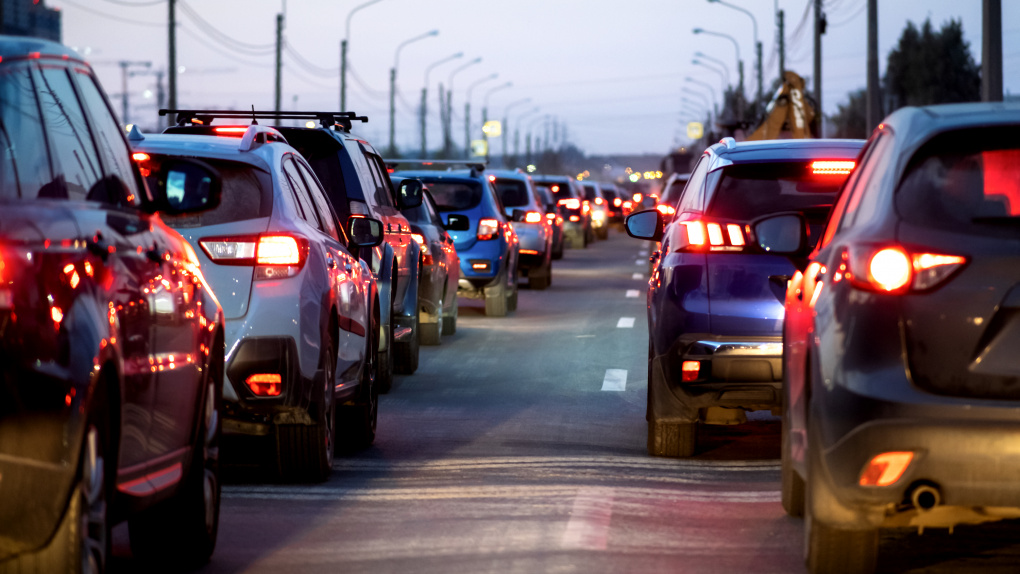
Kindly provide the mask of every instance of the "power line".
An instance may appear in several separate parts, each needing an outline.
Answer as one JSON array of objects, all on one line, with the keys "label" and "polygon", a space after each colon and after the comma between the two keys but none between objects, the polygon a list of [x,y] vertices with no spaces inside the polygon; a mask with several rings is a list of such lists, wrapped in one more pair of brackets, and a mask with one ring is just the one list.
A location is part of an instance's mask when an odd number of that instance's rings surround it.
[{"label": "power line", "polygon": [[122,6],[133,7],[145,7],[157,5],[166,3],[167,0],[153,0],[145,2],[129,2],[121,0],[104,0],[107,2],[118,5]]},{"label": "power line", "polygon": [[[185,27],[182,27],[181,30],[198,42],[210,50],[219,51],[219,49],[208,42],[196,33]],[[264,68],[270,68],[274,66],[271,64],[254,62],[247,60],[241,59],[235,56],[223,54],[226,57],[237,63]]]},{"label": "power line", "polygon": [[294,58],[295,63],[301,66],[311,73],[326,75],[338,75],[340,71],[339,67],[333,68],[324,68],[313,63],[308,60],[303,56],[294,48],[290,44],[285,42],[284,47],[285,51]]},{"label": "power line", "polygon": [[182,11],[187,16],[212,39],[226,47],[242,54],[252,56],[258,56],[272,54],[275,50],[275,44],[251,44],[237,40],[229,36],[222,32],[213,25],[204,19],[192,8],[181,0],[177,0],[177,5]]},{"label": "power line", "polygon": [[349,61],[347,67],[349,72],[355,80],[369,96],[376,98],[385,98],[388,96],[385,92],[373,89],[366,84],[357,73]]},{"label": "power line", "polygon": [[142,21],[125,18],[109,14],[83,6],[69,0],[61,0],[62,3],[73,6],[77,8],[112,20],[138,25],[153,27],[165,28],[167,24]]}]

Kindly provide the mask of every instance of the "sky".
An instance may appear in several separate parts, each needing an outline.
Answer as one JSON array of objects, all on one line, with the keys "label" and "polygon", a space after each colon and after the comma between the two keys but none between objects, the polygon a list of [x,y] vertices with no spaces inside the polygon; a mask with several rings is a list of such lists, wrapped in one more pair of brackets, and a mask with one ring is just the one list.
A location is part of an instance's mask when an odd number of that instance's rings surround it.
[{"label": "sky", "polygon": [[[349,15],[347,109],[369,116],[369,123],[354,128],[381,150],[389,144],[389,74],[396,62],[395,145],[411,153],[421,147],[418,111],[427,68],[459,52],[462,56],[432,67],[428,80],[427,139],[431,150],[441,140],[437,86],[453,87],[453,139],[462,146],[465,138],[465,102],[470,95],[471,139],[481,138],[481,109],[486,107],[490,119],[507,119],[503,137],[489,140],[495,154],[505,142],[512,154],[515,138],[522,154],[527,134],[543,138],[552,126],[565,126],[566,140],[589,154],[665,154],[686,142],[686,124],[722,95],[723,84],[737,84],[736,51],[731,40],[691,32],[695,28],[728,34],[737,41],[745,70],[745,91],[751,96],[756,87],[753,22],[749,15],[728,6],[698,0],[384,0],[354,11],[369,0],[177,0],[178,106],[192,108],[273,109],[276,15],[284,13],[282,109],[338,110],[340,45]],[[120,112],[123,77],[119,61],[150,62],[150,68],[133,65],[128,79],[129,119],[143,127],[156,129],[156,75],[146,71],[166,70],[168,59],[168,0],[45,0],[46,5],[63,11],[63,41],[89,60]],[[823,0],[829,26],[822,42],[822,108],[832,115],[849,93],[866,85],[866,0]],[[778,75],[776,10],[785,12],[786,67],[808,78],[813,74],[813,16],[809,9],[815,0],[726,0],[752,13],[763,48],[765,90]],[[936,27],[951,19],[959,19],[976,62],[981,62],[981,0],[882,1],[878,8],[880,73],[909,20],[919,25],[928,17]],[[1020,95],[1020,2],[1002,2],[1004,92]],[[719,61],[700,66],[691,62],[699,51]],[[407,42],[434,30],[439,34]]]}]

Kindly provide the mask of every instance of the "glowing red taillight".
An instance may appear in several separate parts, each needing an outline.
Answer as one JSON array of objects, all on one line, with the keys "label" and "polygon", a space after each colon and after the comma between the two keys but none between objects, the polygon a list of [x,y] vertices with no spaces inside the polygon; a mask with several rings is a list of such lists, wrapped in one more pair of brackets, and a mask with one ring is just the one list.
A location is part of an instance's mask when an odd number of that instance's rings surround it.
[{"label": "glowing red taillight", "polygon": [[682,370],[682,382],[691,382],[697,380],[700,372],[700,361],[687,360],[682,362],[681,372]]},{"label": "glowing red taillight", "polygon": [[581,209],[581,201],[577,198],[567,198],[565,199],[561,199],[558,203],[568,209],[572,210]]},{"label": "glowing red taillight", "polygon": [[662,215],[667,216],[675,214],[676,211],[674,207],[666,204],[660,204],[655,207]]},{"label": "glowing red taillight", "polygon": [[686,244],[682,237],[676,251],[685,251],[692,250],[697,251],[707,249],[711,251],[743,251],[746,246],[746,240],[740,224],[697,220],[695,219],[680,222],[686,233]]},{"label": "glowing red taillight", "polygon": [[900,479],[909,466],[914,456],[913,452],[907,451],[884,452],[873,457],[862,471],[859,480],[859,486],[890,486]]},{"label": "glowing red taillight", "polygon": [[623,200],[620,197],[614,198],[613,203],[614,207],[619,207],[623,204]]},{"label": "glowing red taillight", "polygon": [[203,251],[213,263],[224,265],[249,265],[255,267],[254,279],[275,279],[296,275],[303,266],[307,258],[308,250],[308,241],[299,236],[284,234],[268,234],[264,235],[216,237],[202,238],[198,242]]},{"label": "glowing red taillight", "polygon": [[525,223],[540,223],[542,220],[542,214],[536,211],[527,212],[525,219],[524,218]]},{"label": "glowing red taillight", "polygon": [[142,152],[134,152],[132,155],[132,159],[136,162],[145,162],[150,160],[149,154]]},{"label": "glowing red taillight", "polygon": [[423,246],[425,242],[424,237],[422,234],[412,233],[411,235],[414,240],[419,246]]},{"label": "glowing red taillight", "polygon": [[478,224],[477,237],[478,240],[490,240],[495,239],[499,232],[500,228],[499,221],[495,219],[481,219]]},{"label": "glowing red taillight", "polygon": [[945,281],[967,262],[967,258],[963,256],[925,252],[912,252],[900,246],[865,246],[851,248],[850,254],[844,254],[843,261],[833,277],[834,283],[844,278],[851,280],[856,287],[887,293],[904,293],[911,290],[920,291],[932,288]]},{"label": "glowing red taillight", "polygon": [[301,263],[301,249],[295,237],[283,235],[273,235],[269,236],[260,236],[256,251],[256,262],[260,265],[297,265]]},{"label": "glowing red taillight", "polygon": [[262,374],[251,374],[244,382],[255,396],[280,396],[282,391],[282,379],[281,375],[273,373],[266,373]]},{"label": "glowing red taillight", "polygon": [[586,200],[582,202],[582,213],[585,214],[589,213],[591,209],[589,201]]},{"label": "glowing red taillight", "polygon": [[555,213],[547,213],[546,216],[547,219],[551,221],[555,221],[556,217],[557,217]]},{"label": "glowing red taillight", "polygon": [[244,126],[222,126],[213,128],[214,133],[218,135],[230,137],[242,137],[247,131],[248,127]]},{"label": "glowing red taillight", "polygon": [[603,198],[599,197],[595,199],[596,206],[597,205],[602,205],[605,201]]},{"label": "glowing red taillight", "polygon": [[641,193],[637,193],[633,194],[632,199],[634,203],[639,203],[642,201],[643,197]]},{"label": "glowing red taillight", "polygon": [[812,170],[812,174],[817,175],[846,175],[851,173],[855,166],[855,161],[838,160],[840,161],[829,160],[825,161],[813,161],[810,165]]}]

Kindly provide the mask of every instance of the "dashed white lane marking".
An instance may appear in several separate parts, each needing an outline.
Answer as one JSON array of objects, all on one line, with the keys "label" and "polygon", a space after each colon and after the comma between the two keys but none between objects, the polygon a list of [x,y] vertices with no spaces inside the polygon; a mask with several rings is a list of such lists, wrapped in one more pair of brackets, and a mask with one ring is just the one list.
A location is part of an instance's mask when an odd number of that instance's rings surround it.
[{"label": "dashed white lane marking", "polygon": [[639,291],[635,289],[631,289],[626,291],[626,298],[635,298],[639,297]]},{"label": "dashed white lane marking", "polygon": [[650,252],[646,250],[647,251],[640,251],[638,254],[639,256],[644,257],[648,257],[650,254]]},{"label": "dashed white lane marking", "polygon": [[642,265],[646,263],[646,260],[644,259],[637,259],[635,262],[636,265]]},{"label": "dashed white lane marking", "polygon": [[642,273],[635,273],[632,275],[632,279],[639,280],[645,279],[644,278]]},{"label": "dashed white lane marking", "polygon": [[635,317],[621,317],[617,324],[617,328],[633,328],[635,320]]},{"label": "dashed white lane marking", "polygon": [[570,518],[561,539],[561,547],[569,549],[600,550],[606,550],[612,513],[614,494],[614,489],[603,487],[585,487],[580,489],[574,500]]},{"label": "dashed white lane marking", "polygon": [[601,390],[604,391],[625,391],[628,371],[624,369],[607,369],[605,375]]}]

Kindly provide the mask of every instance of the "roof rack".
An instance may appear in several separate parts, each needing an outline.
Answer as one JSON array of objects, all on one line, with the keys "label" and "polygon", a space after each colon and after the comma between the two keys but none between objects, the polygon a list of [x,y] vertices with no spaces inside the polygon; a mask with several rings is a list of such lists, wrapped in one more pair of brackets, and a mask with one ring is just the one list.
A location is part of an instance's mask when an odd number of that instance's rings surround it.
[{"label": "roof rack", "polygon": [[442,166],[450,169],[456,166],[463,166],[471,169],[474,175],[485,170],[487,163],[483,160],[459,160],[405,159],[383,159],[384,162],[388,168],[395,169],[397,165],[409,164],[427,166]]},{"label": "roof rack", "polygon": [[354,111],[342,112],[287,111],[256,111],[253,106],[252,111],[226,110],[189,109],[159,109],[159,115],[177,114],[177,126],[189,124],[210,125],[214,119],[251,119],[252,125],[258,125],[258,119],[294,119],[317,120],[323,128],[335,126],[349,132],[354,121],[368,122],[368,116],[358,116]]}]

